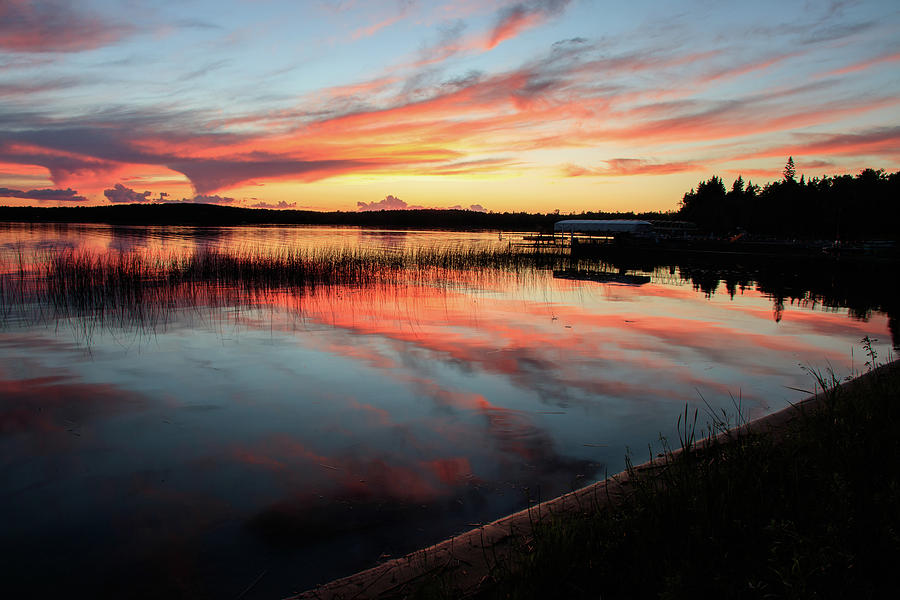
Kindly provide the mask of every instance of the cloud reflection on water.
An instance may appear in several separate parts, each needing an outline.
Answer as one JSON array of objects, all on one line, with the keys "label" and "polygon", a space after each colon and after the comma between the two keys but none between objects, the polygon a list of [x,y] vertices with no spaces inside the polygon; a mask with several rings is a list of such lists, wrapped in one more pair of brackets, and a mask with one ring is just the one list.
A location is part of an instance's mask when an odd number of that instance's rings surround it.
[{"label": "cloud reflection on water", "polygon": [[[429,272],[410,273],[407,282],[357,287],[335,285],[298,289],[195,284],[151,288],[138,306],[107,306],[96,312],[38,305],[36,294],[7,309],[0,338],[0,428],[4,474],[15,476],[17,497],[0,497],[0,508],[21,515],[15,540],[39,554],[41,546],[58,543],[56,529],[93,528],[90,560],[118,562],[122,573],[158,582],[155,591],[177,589],[182,581],[202,581],[221,596],[221,577],[247,581],[269,567],[273,582],[316,577],[339,562],[343,570],[369,565],[382,552],[396,553],[523,506],[526,498],[556,494],[622,465],[625,446],[654,440],[688,404],[700,406],[699,391],[715,406],[731,407],[729,395],[737,395],[754,416],[800,396],[784,388],[804,380],[797,363],[808,360],[846,364],[846,349],[863,337],[887,334],[885,314],[873,312],[867,322],[800,303],[785,306],[780,323],[773,320],[771,297],[749,287],[731,297],[660,279],[641,287],[553,279],[550,272]],[[191,242],[121,232],[110,239],[90,233],[90,242],[124,249]],[[216,244],[235,233],[226,230],[194,244]],[[229,575],[209,575],[211,564],[232,564]],[[43,513],[59,504],[66,497],[66,509],[48,521]],[[281,567],[263,564],[268,556],[278,557]],[[394,236],[385,245],[406,243],[405,236]],[[67,430],[79,423],[81,438]]]},{"label": "cloud reflection on water", "polygon": [[[884,328],[881,317],[874,323],[841,326],[834,315],[819,313],[789,318],[796,330],[785,335],[772,330],[771,315],[763,309],[744,308],[743,319],[729,326],[731,306],[684,306],[684,317],[665,315],[666,306],[648,314],[647,309],[567,304],[479,296],[476,306],[468,293],[436,289],[430,297],[417,290],[407,295],[404,289],[392,289],[384,293],[389,302],[358,302],[352,294],[340,294],[328,289],[305,299],[302,309],[305,323],[322,323],[350,335],[346,342],[320,348],[391,370],[399,359],[410,365],[425,365],[436,360],[455,365],[463,372],[483,372],[506,376],[522,389],[537,390],[549,401],[571,400],[573,390],[624,398],[686,398],[670,382],[685,379],[684,368],[698,361],[751,370],[759,376],[778,373],[786,360],[792,364],[807,356],[840,363],[847,355],[821,346],[810,335],[837,333],[859,335]],[[365,344],[364,339],[390,340],[395,348]],[[655,374],[643,382],[640,373],[652,368]],[[639,296],[649,287],[653,296],[653,285],[632,293]],[[687,379],[696,385],[700,372]],[[711,388],[721,389],[714,380],[707,380]],[[632,375],[624,379],[619,374],[630,371]],[[856,323],[843,315],[844,322]],[[773,361],[773,352],[782,359]]]}]

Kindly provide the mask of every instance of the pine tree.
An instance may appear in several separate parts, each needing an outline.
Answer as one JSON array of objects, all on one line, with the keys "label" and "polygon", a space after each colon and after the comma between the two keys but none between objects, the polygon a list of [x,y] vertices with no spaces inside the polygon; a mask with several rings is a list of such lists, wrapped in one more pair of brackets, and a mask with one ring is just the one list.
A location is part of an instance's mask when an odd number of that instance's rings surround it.
[{"label": "pine tree", "polygon": [[784,168],[783,172],[784,182],[795,182],[795,167],[794,162],[792,156],[790,156]]}]

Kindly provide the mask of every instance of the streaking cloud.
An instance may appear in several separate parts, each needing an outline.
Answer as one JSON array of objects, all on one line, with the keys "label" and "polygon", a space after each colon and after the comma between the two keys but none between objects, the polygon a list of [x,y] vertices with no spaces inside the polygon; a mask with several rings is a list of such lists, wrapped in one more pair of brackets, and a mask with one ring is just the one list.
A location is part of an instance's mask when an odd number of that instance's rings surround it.
[{"label": "streaking cloud", "polygon": [[[211,16],[192,3],[134,4],[128,12],[96,0],[74,3],[17,0],[0,6],[0,186],[10,190],[79,190],[57,195],[60,202],[150,202],[152,198],[255,198],[254,203],[284,209],[300,197],[316,198],[316,208],[380,210],[380,190],[402,181],[423,207],[450,206],[459,198],[485,193],[472,202],[506,210],[596,210],[599,197],[612,208],[671,209],[700,173],[776,172],[789,154],[801,165],[833,165],[833,173],[855,172],[864,167],[895,169],[900,161],[895,129],[900,117],[900,83],[888,76],[898,57],[895,40],[900,13],[877,0],[800,9],[765,0],[739,10],[689,1],[677,10],[650,0],[637,0],[621,11],[601,13],[598,3],[570,0],[345,3],[312,9],[303,4],[234,2]],[[630,205],[637,196],[647,198],[645,207]]]},{"label": "streaking cloud", "polygon": [[704,167],[691,162],[657,163],[641,159],[625,158],[614,158],[606,161],[607,167],[587,168],[574,165],[565,165],[564,170],[565,174],[570,177],[585,176],[603,176],[616,175],[620,176],[635,175],[662,175],[675,173],[703,171]]},{"label": "streaking cloud", "polygon": [[94,49],[114,42],[133,31],[133,27],[112,22],[95,13],[79,10],[80,3],[73,3],[62,0],[5,0],[0,6],[0,48],[16,52],[48,53],[53,52],[79,52]]},{"label": "streaking cloud", "polygon": [[500,43],[517,35],[526,29],[536,26],[550,17],[560,14],[569,3],[569,0],[541,0],[532,2],[518,3],[502,10],[498,16],[498,21],[487,40],[486,49],[492,49]]}]

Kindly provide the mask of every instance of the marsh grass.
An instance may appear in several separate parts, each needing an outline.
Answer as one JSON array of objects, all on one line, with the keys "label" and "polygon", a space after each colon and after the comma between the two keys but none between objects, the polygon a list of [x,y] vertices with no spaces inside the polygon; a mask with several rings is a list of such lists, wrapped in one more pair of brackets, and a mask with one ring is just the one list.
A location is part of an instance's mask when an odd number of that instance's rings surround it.
[{"label": "marsh grass", "polygon": [[[684,412],[678,420],[679,450],[665,447],[661,468],[639,471],[628,459],[629,491],[623,498],[585,508],[579,514],[559,515],[535,523],[531,537],[520,541],[508,558],[494,562],[490,582],[469,595],[480,598],[674,598],[697,597],[736,598],[883,598],[895,595],[900,554],[900,453],[896,448],[900,426],[900,366],[895,362],[879,368],[869,341],[868,376],[844,385],[831,373],[811,372],[821,400],[777,435],[751,431],[740,434],[721,434],[731,426],[716,416],[704,432],[698,429],[697,413]],[[429,581],[410,596],[438,598],[458,597],[460,592]],[[713,436],[700,445],[701,433]]]},{"label": "marsh grass", "polygon": [[[14,323],[64,325],[77,328],[86,339],[98,327],[110,329],[135,329],[152,334],[191,311],[228,307],[243,311],[273,304],[273,298],[290,305],[293,316],[302,318],[305,299],[357,290],[386,302],[403,290],[428,288],[430,294],[460,288],[484,289],[514,279],[517,285],[539,280],[555,268],[570,268],[574,261],[558,251],[514,248],[454,246],[391,251],[354,247],[332,247],[274,251],[239,249],[231,251],[204,249],[189,253],[101,252],[67,249],[49,251],[31,256],[8,256],[0,265],[0,327]],[[594,262],[579,268],[609,269],[608,265]]]},{"label": "marsh grass", "polygon": [[32,302],[43,304],[62,314],[107,314],[111,312],[138,314],[156,307],[177,304],[193,297],[230,296],[229,300],[267,290],[289,290],[300,293],[322,286],[345,286],[363,288],[387,284],[421,284],[448,286],[471,278],[474,272],[489,278],[491,273],[524,274],[538,270],[549,270],[569,265],[570,259],[559,253],[532,250],[458,247],[446,248],[419,248],[401,252],[336,247],[319,249],[287,250],[276,253],[248,251],[229,252],[206,250],[185,254],[100,253],[70,250],[55,251],[40,257],[27,269],[21,257],[16,265],[7,265],[0,277],[0,294],[4,307]]},{"label": "marsh grass", "polygon": [[305,287],[340,284],[364,286],[375,282],[398,281],[438,274],[484,270],[516,271],[535,268],[552,269],[568,259],[562,254],[508,249],[448,248],[421,248],[397,253],[361,248],[326,248],[322,249],[288,250],[273,254],[249,251],[229,252],[206,250],[184,255],[157,256],[134,253],[119,254],[64,251],[52,254],[41,261],[38,274],[44,278],[52,294],[83,296],[138,297],[143,287],[191,283],[234,285],[247,288],[274,287]]}]

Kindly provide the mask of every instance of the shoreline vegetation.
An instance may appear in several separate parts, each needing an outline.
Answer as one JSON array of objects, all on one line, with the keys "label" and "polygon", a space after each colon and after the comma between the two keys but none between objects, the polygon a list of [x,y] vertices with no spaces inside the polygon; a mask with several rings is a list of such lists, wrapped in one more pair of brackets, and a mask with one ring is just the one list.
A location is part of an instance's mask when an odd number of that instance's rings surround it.
[{"label": "shoreline vegetation", "polygon": [[166,311],[199,303],[236,302],[266,291],[291,289],[300,293],[322,286],[372,287],[409,285],[452,286],[475,282],[480,285],[492,277],[507,274],[526,279],[538,272],[551,272],[554,277],[608,277],[637,272],[685,282],[708,296],[721,292],[733,297],[747,289],[757,289],[772,298],[773,319],[779,321],[786,306],[796,304],[830,310],[847,307],[850,317],[866,321],[875,310],[886,314],[894,348],[900,350],[900,318],[898,277],[881,263],[746,255],[708,254],[686,258],[658,253],[650,255],[628,251],[603,257],[570,255],[558,248],[530,248],[511,245],[495,247],[458,246],[411,249],[389,252],[368,248],[284,249],[268,253],[248,249],[233,251],[206,249],[183,254],[145,253],[100,253],[68,249],[48,250],[30,258],[21,253],[0,266],[0,301],[7,311],[0,314],[0,324],[15,306],[45,306],[50,309],[44,317],[75,315],[90,316],[101,321],[113,315],[115,323],[132,315],[151,322],[164,318]]},{"label": "shoreline vegetation", "polygon": [[578,213],[479,212],[470,210],[442,209],[351,211],[272,210],[194,203],[161,203],[88,206],[40,207],[0,206],[0,222],[55,223],[103,223],[113,225],[174,225],[197,226],[271,225],[312,225],[355,226],[396,229],[483,230],[531,232],[551,232],[556,221],[566,219],[638,219],[652,221],[688,221],[696,224],[700,233],[709,236],[749,235],[767,238],[798,240],[897,240],[900,232],[900,171],[892,173],[868,168],[857,174],[796,179],[793,159],[788,159],[782,179],[761,187],[738,176],[727,191],[723,179],[715,175],[685,193],[676,211],[626,212],[585,211]]},{"label": "shoreline vegetation", "polygon": [[[334,247],[280,250],[268,253],[253,250],[227,251],[207,249],[186,253],[104,253],[69,249],[49,250],[28,257],[22,253],[0,265],[0,328],[10,319],[34,322],[78,317],[86,325],[129,325],[152,330],[158,323],[166,323],[174,311],[223,304],[247,306],[265,302],[269,294],[288,291],[299,300],[319,289],[380,289],[384,294],[400,286],[423,285],[433,289],[487,283],[491,278],[511,276],[524,281],[539,271],[551,271],[580,264],[559,252],[537,252],[514,247],[486,248],[450,246],[388,252],[373,248]],[[599,272],[610,267],[594,261],[584,266]]]},{"label": "shoreline vegetation", "polygon": [[724,413],[707,415],[711,420],[704,432],[698,425],[698,414],[686,411],[678,420],[679,447],[673,450],[663,439],[664,452],[642,465],[633,467],[630,455],[626,472],[416,553],[301,594],[302,599],[373,598],[435,598],[518,599],[555,597],[578,598],[678,598],[698,596],[729,598],[883,598],[896,593],[896,566],[900,555],[900,457],[895,447],[900,430],[900,361],[879,366],[871,340],[863,338],[867,372],[849,381],[840,381],[831,373],[810,372],[816,393],[806,401],[753,423],[740,423],[740,403],[735,401],[738,423],[730,422]]}]

